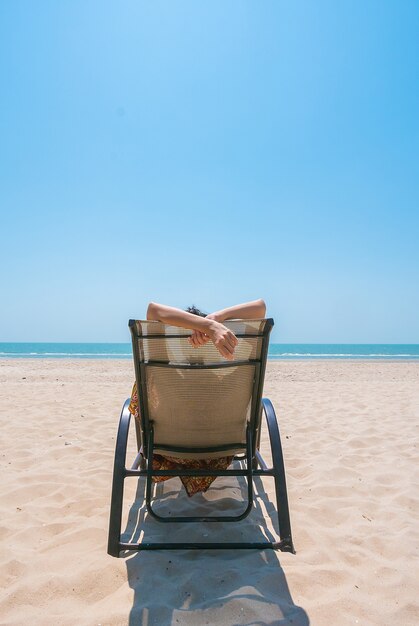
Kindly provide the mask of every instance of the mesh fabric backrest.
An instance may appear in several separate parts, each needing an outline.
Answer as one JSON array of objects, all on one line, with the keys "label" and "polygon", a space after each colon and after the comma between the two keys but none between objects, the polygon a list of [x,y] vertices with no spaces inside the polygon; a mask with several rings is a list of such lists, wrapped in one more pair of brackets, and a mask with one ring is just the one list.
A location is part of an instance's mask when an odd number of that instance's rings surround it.
[{"label": "mesh fabric backrest", "polygon": [[[265,320],[241,320],[224,323],[237,335],[246,334],[243,338],[239,337],[234,356],[234,362],[249,363],[230,367],[222,367],[226,362],[211,342],[200,348],[193,348],[188,341],[191,331],[154,322],[135,321],[134,341],[138,343],[140,360],[147,364],[145,368],[145,382],[149,419],[153,421],[154,431],[155,451],[171,455],[166,451],[159,449],[159,445],[195,448],[223,446],[230,444],[245,444],[246,424],[249,418],[256,371],[256,363],[261,357],[262,335]],[[234,446],[222,452],[173,452],[172,456],[187,458],[207,458],[224,456],[240,452]],[[201,367],[186,369],[175,365],[197,365]],[[163,367],[150,363],[155,362],[170,364],[170,367]],[[206,365],[211,367],[207,369],[201,369]]]},{"label": "mesh fabric backrest", "polygon": [[[254,365],[231,368],[203,370],[165,369],[158,367],[149,367],[147,374],[148,406],[150,419],[154,421],[154,432],[156,451],[161,443],[165,445],[196,448],[210,446],[222,446],[226,444],[245,444],[246,418],[248,414],[254,377]],[[183,453],[184,457],[206,458],[224,456],[228,453],[205,453]]]}]

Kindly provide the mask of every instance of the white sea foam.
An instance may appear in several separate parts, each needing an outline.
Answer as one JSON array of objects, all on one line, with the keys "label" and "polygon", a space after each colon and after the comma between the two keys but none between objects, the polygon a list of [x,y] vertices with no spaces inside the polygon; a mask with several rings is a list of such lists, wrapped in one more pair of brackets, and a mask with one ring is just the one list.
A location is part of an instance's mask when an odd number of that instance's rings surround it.
[{"label": "white sea foam", "polygon": [[269,358],[282,357],[357,357],[361,358],[376,357],[382,357],[393,358],[402,357],[419,358],[419,355],[415,354],[394,354],[372,353],[365,354],[359,353],[280,353],[278,354],[269,354]]},{"label": "white sea foam", "polygon": [[82,352],[78,353],[70,352],[72,353],[62,352],[45,352],[37,354],[48,356],[131,356],[131,353],[99,353],[93,352],[95,353]]},{"label": "white sea foam", "polygon": [[[270,360],[286,359],[290,360],[295,359],[313,360],[322,359],[357,359],[361,360],[374,359],[390,360],[392,359],[419,360],[419,347],[414,344],[410,345],[402,344],[397,345],[351,344],[344,345],[340,344],[319,345],[301,344],[271,344],[268,356]],[[24,344],[0,343],[0,358],[35,358],[40,359],[44,358],[107,359],[128,359],[133,357],[129,344],[72,344],[30,343]],[[105,351],[108,346],[112,349],[125,349],[125,352]],[[340,352],[325,352],[325,350],[340,350]],[[321,352],[312,352],[313,349],[324,350]],[[373,352],[366,352],[374,349],[379,351]],[[351,348],[357,350],[350,353]],[[391,352],[398,349],[398,353]],[[308,352],[302,352],[305,348]]]},{"label": "white sea foam", "polygon": [[0,352],[0,356],[26,357],[31,356],[41,356],[39,357],[48,356],[64,356],[73,357],[77,356],[94,357],[119,357],[117,356],[131,357],[131,353],[92,353],[56,352]]}]

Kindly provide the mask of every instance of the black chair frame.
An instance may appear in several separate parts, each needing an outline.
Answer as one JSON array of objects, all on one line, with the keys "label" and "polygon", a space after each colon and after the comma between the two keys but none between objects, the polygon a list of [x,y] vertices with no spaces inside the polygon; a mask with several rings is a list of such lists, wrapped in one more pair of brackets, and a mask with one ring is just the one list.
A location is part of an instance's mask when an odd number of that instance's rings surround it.
[{"label": "black chair frame", "polygon": [[[240,461],[242,469],[210,470],[186,469],[166,470],[153,470],[154,436],[153,421],[147,419],[147,405],[143,402],[140,407],[142,417],[141,425],[135,420],[138,453],[131,467],[126,468],[126,455],[131,416],[129,409],[130,399],[126,400],[121,413],[116,443],[111,502],[108,544],[108,554],[118,558],[123,551],[194,549],[276,549],[295,554],[292,538],[284,464],[279,428],[273,405],[269,399],[261,398],[266,363],[269,333],[274,321],[268,320],[268,327],[263,335],[263,345],[261,358],[256,367],[255,394],[253,405],[253,418],[249,421],[246,431],[246,444],[227,444],[224,449],[243,449],[243,453],[234,457]],[[167,543],[142,541],[137,543],[121,541],[121,531],[124,485],[125,479],[131,477],[145,477],[145,509],[153,518],[162,523],[219,522],[237,522],[248,516],[253,506],[253,480],[254,476],[265,476],[274,478],[280,541],[259,542],[185,542]],[[152,505],[152,497],[153,476],[244,476],[247,482],[247,501],[245,509],[237,515],[191,516],[174,516],[166,517],[156,513]],[[269,435],[272,459],[272,467],[268,467],[259,450],[262,412],[265,417]],[[144,370],[148,364],[156,366],[157,362],[141,362],[138,350],[138,342],[134,341],[133,323],[130,319],[130,325],[133,337],[134,360],[136,367],[137,385],[145,394],[144,377]],[[204,459],[207,452],[221,451],[223,447],[211,448],[193,449],[194,452],[202,452]],[[186,448],[168,448],[170,452],[192,451]],[[236,361],[224,366],[236,366],[241,364]],[[209,367],[207,366],[185,365],[182,367]],[[166,362],[160,366],[171,367]],[[165,447],[159,444],[159,450]]]}]

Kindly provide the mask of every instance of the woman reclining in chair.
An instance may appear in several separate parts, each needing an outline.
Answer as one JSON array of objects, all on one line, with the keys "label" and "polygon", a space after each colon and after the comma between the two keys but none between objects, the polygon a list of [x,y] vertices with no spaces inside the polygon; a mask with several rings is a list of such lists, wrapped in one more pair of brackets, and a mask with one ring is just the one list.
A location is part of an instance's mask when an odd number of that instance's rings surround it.
[{"label": "woman reclining in chair", "polygon": [[[147,310],[147,320],[156,321],[171,325],[189,329],[193,331],[189,341],[194,348],[198,348],[211,341],[222,356],[229,360],[233,359],[234,351],[238,341],[233,333],[223,325],[224,321],[234,319],[253,319],[264,318],[266,313],[266,306],[264,300],[261,299],[237,305],[206,315],[194,306],[190,307],[185,311],[172,307],[151,302]],[[174,457],[155,454],[153,458],[153,469],[157,470],[194,469],[227,469],[233,460],[232,456],[211,459],[187,460]],[[205,492],[216,478],[207,476],[196,477],[190,476],[181,476],[181,480],[189,497],[199,492]],[[139,413],[137,387],[134,382],[129,410],[139,420]],[[159,476],[152,479],[156,482],[161,482],[171,477]]]}]

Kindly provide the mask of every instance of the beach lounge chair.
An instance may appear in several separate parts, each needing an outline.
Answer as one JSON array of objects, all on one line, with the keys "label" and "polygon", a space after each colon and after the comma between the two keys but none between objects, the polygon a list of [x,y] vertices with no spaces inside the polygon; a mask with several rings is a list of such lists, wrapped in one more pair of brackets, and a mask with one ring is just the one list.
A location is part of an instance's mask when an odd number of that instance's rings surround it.
[{"label": "beach lounge chair", "polygon": [[[130,320],[136,381],[139,394],[140,421],[135,420],[138,454],[130,469],[126,467],[126,451],[131,415],[128,409],[129,399],[123,406],[117,435],[110,514],[108,553],[117,558],[123,550],[173,549],[270,548],[295,553],[291,533],[284,464],[278,425],[272,403],[262,397],[270,331],[273,325],[273,319],[258,320],[235,320],[224,323],[238,338],[233,361],[226,361],[210,342],[199,348],[193,348],[188,341],[191,331],[157,322]],[[151,543],[144,540],[134,543],[121,541],[121,529],[124,482],[127,477],[145,477],[145,501],[147,513],[160,522],[239,522],[251,512],[253,504],[253,476],[265,476],[274,478],[280,541],[236,542]],[[153,476],[245,476],[247,483],[247,495],[244,511],[237,515],[189,516],[162,516],[153,509],[152,498]],[[235,460],[232,468],[221,470],[175,469],[153,470],[153,454],[167,455],[184,459],[212,458],[234,454]],[[271,468],[267,466],[259,451],[262,412],[266,417],[273,463]]]}]

